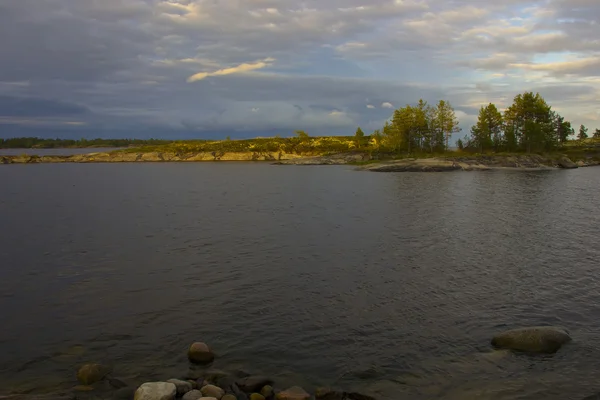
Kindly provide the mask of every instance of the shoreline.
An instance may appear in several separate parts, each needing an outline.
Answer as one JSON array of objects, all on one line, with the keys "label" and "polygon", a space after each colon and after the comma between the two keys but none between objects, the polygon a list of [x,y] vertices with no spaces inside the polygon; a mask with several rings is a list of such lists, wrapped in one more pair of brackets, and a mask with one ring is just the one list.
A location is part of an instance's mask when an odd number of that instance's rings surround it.
[{"label": "shoreline", "polygon": [[435,172],[460,171],[513,170],[544,170],[567,169],[600,165],[600,160],[589,157],[585,160],[574,161],[563,154],[544,156],[532,154],[498,155],[454,155],[420,158],[386,159],[376,160],[367,152],[338,153],[329,155],[299,155],[294,153],[274,152],[201,152],[182,153],[160,152],[116,152],[97,152],[69,155],[0,155],[0,164],[82,163],[123,163],[146,162],[217,162],[236,161],[269,162],[275,165],[356,165],[357,169],[375,172]]}]

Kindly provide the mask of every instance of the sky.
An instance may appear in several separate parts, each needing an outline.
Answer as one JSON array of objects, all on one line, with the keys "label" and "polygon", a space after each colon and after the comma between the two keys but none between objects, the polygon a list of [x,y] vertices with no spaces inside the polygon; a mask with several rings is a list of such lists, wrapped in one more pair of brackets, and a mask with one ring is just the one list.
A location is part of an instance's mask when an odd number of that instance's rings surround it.
[{"label": "sky", "polygon": [[294,130],[303,130],[312,135],[352,135],[359,125],[367,134],[382,126],[395,109],[423,99],[431,103],[447,99],[455,109],[462,129],[455,139],[468,133],[481,106],[493,101],[502,109],[510,104],[515,95],[526,91],[539,92],[552,107],[575,125],[584,124],[592,131],[600,125],[600,0],[507,0],[490,2],[479,0],[59,0],[1,0],[0,5],[0,137],[30,136],[72,138],[105,137],[199,139],[237,138],[294,134]]}]

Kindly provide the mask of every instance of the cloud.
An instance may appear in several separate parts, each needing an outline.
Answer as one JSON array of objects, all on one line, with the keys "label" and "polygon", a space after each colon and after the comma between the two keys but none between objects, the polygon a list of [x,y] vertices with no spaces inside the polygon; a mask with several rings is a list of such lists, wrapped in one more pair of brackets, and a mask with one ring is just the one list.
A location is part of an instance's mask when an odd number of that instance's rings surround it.
[{"label": "cloud", "polygon": [[203,72],[197,73],[191,76],[187,80],[187,82],[195,82],[203,79],[210,76],[221,76],[233,74],[237,74],[251,71],[264,68],[270,65],[275,60],[272,58],[266,58],[263,60],[252,63],[244,63],[233,67],[221,69],[213,72]]},{"label": "cloud", "polygon": [[[297,129],[326,134],[352,134],[357,124],[366,129],[381,127],[396,105],[415,104],[421,97],[431,103],[443,98],[449,100],[460,113],[463,130],[468,130],[480,105],[492,101],[504,108],[518,92],[538,89],[556,109],[576,125],[584,123],[594,127],[597,111],[594,107],[600,95],[600,43],[598,36],[600,2],[591,0],[510,0],[483,4],[477,0],[446,1],[442,0],[330,0],[302,2],[288,0],[226,1],[188,0],[17,0],[0,2],[0,115],[1,135],[31,134],[56,136],[80,129],[76,135],[147,135],[187,137],[229,136],[265,132],[285,134]],[[53,124],[32,123],[16,125],[14,121],[59,121]]]}]

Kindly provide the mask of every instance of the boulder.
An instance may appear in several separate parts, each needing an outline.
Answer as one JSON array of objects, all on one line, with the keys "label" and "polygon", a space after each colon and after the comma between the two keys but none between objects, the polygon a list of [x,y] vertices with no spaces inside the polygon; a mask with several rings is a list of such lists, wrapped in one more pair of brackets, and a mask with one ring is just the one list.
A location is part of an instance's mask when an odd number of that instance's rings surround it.
[{"label": "boulder", "polygon": [[556,327],[540,326],[542,327],[530,327],[511,330],[498,334],[492,339],[491,344],[498,348],[527,352],[538,353],[554,353],[560,349],[565,344],[571,341],[571,338],[566,330]]},{"label": "boulder", "polygon": [[217,386],[213,385],[206,385],[201,388],[202,395],[206,397],[213,397],[217,399],[221,399],[224,395],[225,393],[223,389]]},{"label": "boulder", "polygon": [[84,385],[90,385],[100,381],[104,379],[111,371],[109,367],[99,364],[86,364],[81,367],[78,371],[77,376],[78,381]]},{"label": "boulder", "polygon": [[203,397],[198,400],[219,400],[213,397]]},{"label": "boulder", "polygon": [[238,400],[236,396],[232,394],[227,394],[220,399],[222,400]]},{"label": "boulder", "polygon": [[214,359],[214,355],[207,345],[202,342],[194,342],[190,347],[188,351],[188,357],[191,362],[201,364],[206,364],[211,363]]},{"label": "boulder", "polygon": [[568,157],[564,156],[557,160],[557,164],[560,168],[571,169],[578,168],[578,166],[571,160]]},{"label": "boulder", "polygon": [[279,400],[309,400],[311,396],[303,388],[296,386],[290,388],[278,393],[276,397]]},{"label": "boulder", "polygon": [[250,376],[248,377],[242,378],[236,381],[236,383],[241,390],[247,393],[252,393],[260,391],[264,386],[271,385],[274,383],[271,379],[261,376]]},{"label": "boulder", "polygon": [[134,400],[171,400],[175,399],[177,391],[175,384],[167,382],[149,382],[141,385],[136,391],[134,395]]},{"label": "boulder", "polygon": [[176,379],[168,379],[167,382],[175,384],[177,393],[177,396],[182,396],[193,389],[193,385],[190,382],[182,380]]},{"label": "boulder", "polygon": [[261,395],[263,394],[256,393],[252,393],[250,396],[250,400],[265,400],[265,396]]},{"label": "boulder", "polygon": [[273,397],[274,393],[273,387],[269,385],[266,385],[261,389],[260,394],[266,398],[270,398]]},{"label": "boulder", "polygon": [[203,395],[201,391],[199,390],[192,390],[183,395],[182,400],[197,400],[203,397]]}]

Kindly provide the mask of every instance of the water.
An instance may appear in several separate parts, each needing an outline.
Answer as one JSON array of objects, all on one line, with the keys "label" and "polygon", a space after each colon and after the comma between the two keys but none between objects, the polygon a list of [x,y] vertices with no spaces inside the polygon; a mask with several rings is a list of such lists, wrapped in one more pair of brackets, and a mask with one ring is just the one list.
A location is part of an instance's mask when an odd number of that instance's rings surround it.
[{"label": "water", "polygon": [[[353,171],[352,167],[304,167],[241,163],[140,164],[78,164],[12,165],[0,167],[0,319],[0,387],[4,391],[47,391],[75,385],[74,372],[82,362],[97,361],[113,364],[118,375],[137,382],[179,376],[187,371],[186,348],[192,341],[205,340],[219,355],[214,367],[270,375],[282,384],[329,385],[376,395],[382,399],[580,399],[600,390],[600,281],[598,274],[600,223],[600,168],[538,172],[517,171],[391,174]],[[495,333],[509,328],[544,324],[566,326],[575,340],[553,356],[524,356],[491,351],[489,341]]]},{"label": "water", "polygon": [[106,152],[110,152],[118,150],[123,148],[113,147],[109,147],[107,148],[63,148],[41,149],[31,149],[33,148],[25,149],[0,149],[0,156],[17,155],[21,155],[25,154],[30,155],[45,156],[68,155],[85,154],[89,153]]}]

